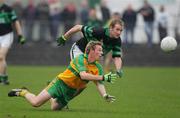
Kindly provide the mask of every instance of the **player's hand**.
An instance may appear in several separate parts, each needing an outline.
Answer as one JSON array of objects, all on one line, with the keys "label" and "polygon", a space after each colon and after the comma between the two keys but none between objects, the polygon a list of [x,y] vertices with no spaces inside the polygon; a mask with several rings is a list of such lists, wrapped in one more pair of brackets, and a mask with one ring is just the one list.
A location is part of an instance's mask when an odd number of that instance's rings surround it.
[{"label": "player's hand", "polygon": [[58,46],[59,46],[63,45],[64,47],[66,39],[63,34],[62,36],[61,36],[58,38],[57,39]]},{"label": "player's hand", "polygon": [[18,38],[18,43],[23,44],[25,43],[26,39],[21,35],[19,35]]},{"label": "player's hand", "polygon": [[117,75],[118,74],[112,74],[114,73],[110,72],[108,73],[103,76],[103,80],[111,83],[114,83],[115,79],[116,81]]},{"label": "player's hand", "polygon": [[123,76],[123,70],[121,69],[117,71],[116,72],[119,78],[122,78]]},{"label": "player's hand", "polygon": [[106,101],[110,103],[114,102],[116,100],[115,97],[107,94],[104,94],[103,97],[105,100]]}]

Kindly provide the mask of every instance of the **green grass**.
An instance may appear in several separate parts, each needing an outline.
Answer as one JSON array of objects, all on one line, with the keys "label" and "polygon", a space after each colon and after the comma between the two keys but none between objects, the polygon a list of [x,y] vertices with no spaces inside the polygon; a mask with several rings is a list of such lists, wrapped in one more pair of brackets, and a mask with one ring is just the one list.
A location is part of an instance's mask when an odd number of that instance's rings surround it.
[{"label": "green grass", "polygon": [[7,94],[10,89],[25,86],[29,88],[31,92],[37,94],[46,86],[46,82],[53,79],[58,73],[63,71],[65,67],[40,66],[42,67],[30,66],[9,66],[8,71],[11,84],[7,86],[0,85],[0,118],[72,118],[76,117],[81,118],[179,118],[180,116],[180,91],[180,68],[166,67],[167,68],[155,67],[147,67],[140,68],[132,67],[125,67],[124,70],[125,74],[123,79],[117,80],[115,84],[110,84],[106,83],[107,91],[112,95],[116,96],[116,101],[111,104],[105,102],[99,95],[93,83],[89,83],[88,88],[79,96],[72,100],[69,104],[70,110],[64,110],[55,112],[50,110],[50,106],[49,102],[39,108],[34,108],[23,98],[16,97],[12,98],[7,97]]}]

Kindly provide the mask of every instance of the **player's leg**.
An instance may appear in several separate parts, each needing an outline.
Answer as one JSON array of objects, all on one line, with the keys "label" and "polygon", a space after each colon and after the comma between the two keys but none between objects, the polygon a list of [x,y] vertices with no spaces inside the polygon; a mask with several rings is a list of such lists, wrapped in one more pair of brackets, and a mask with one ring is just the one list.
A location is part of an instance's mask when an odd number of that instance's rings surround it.
[{"label": "player's leg", "polygon": [[6,71],[7,66],[6,61],[6,56],[8,52],[8,48],[1,47],[0,50],[0,79],[3,85],[4,83],[5,85],[9,84],[8,79],[8,77]]},{"label": "player's leg", "polygon": [[47,101],[51,98],[50,94],[48,93],[46,89],[42,90],[37,96],[35,94],[31,93],[26,89],[12,89],[8,94],[9,97],[20,96],[18,97],[23,97],[34,107],[38,107],[45,103]]},{"label": "player's leg", "polygon": [[0,37],[0,82],[3,84],[7,85],[9,84],[8,77],[6,70],[7,66],[6,61],[6,57],[10,47],[12,45],[13,39],[13,33],[8,33],[10,34],[7,34],[3,36]]},{"label": "player's leg", "polygon": [[60,110],[66,106],[67,104],[66,100],[64,98],[65,94],[64,91],[66,88],[64,86],[64,82],[63,84],[62,80],[60,80],[57,78],[56,78],[52,80],[46,88],[46,89],[48,92],[52,97],[50,100],[51,105],[51,109],[54,110]]},{"label": "player's leg", "polygon": [[[59,110],[61,108],[58,102],[57,103],[57,99],[51,98],[50,101],[51,105],[51,109],[54,110]],[[51,81],[49,81],[48,80],[47,85],[50,85]],[[48,90],[50,88],[45,88]]]},{"label": "player's leg", "polygon": [[57,99],[51,98],[50,100],[51,106],[51,110],[60,110],[65,106],[63,104],[57,101]]},{"label": "player's leg", "polygon": [[50,100],[51,104],[51,109],[54,110],[61,110],[62,108],[69,109],[67,105],[69,101],[75,97],[78,91],[77,90],[70,87],[61,80],[57,78],[55,79],[49,84],[47,88],[46,88],[49,93],[52,97]]},{"label": "player's leg", "polygon": [[48,94],[47,89],[46,91],[45,89],[41,91],[37,96],[29,92],[24,95],[24,96],[29,103],[34,107],[38,107],[42,105],[50,99],[51,99],[51,97],[49,93]]}]

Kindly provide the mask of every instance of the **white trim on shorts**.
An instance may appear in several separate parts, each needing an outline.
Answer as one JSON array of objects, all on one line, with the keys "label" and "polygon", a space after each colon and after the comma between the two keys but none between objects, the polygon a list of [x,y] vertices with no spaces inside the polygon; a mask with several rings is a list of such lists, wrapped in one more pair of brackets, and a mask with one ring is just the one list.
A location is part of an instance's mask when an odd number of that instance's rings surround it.
[{"label": "white trim on shorts", "polygon": [[77,43],[74,43],[71,48],[70,50],[70,54],[71,60],[78,56],[78,55],[83,54],[83,53],[76,44]]},{"label": "white trim on shorts", "polygon": [[14,35],[13,32],[10,32],[10,33],[0,36],[0,47],[10,48],[12,44],[14,39]]}]

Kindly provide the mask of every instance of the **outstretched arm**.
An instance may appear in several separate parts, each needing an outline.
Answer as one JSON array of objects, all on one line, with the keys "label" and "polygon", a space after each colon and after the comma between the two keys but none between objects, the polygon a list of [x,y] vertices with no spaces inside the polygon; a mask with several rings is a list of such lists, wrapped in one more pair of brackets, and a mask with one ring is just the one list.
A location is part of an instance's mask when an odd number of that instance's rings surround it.
[{"label": "outstretched arm", "polygon": [[19,21],[17,19],[14,23],[14,25],[17,35],[22,35],[22,29]]},{"label": "outstretched arm", "polygon": [[94,81],[94,82],[96,85],[97,89],[100,94],[104,99],[105,101],[110,102],[114,102],[115,101],[115,97],[110,95],[106,93],[106,91],[105,87],[103,83],[99,81]]},{"label": "outstretched arm", "polygon": [[18,36],[18,41],[20,44],[24,44],[26,39],[23,37],[22,29],[19,21],[17,20],[16,20],[13,25],[14,25],[16,32]]},{"label": "outstretched arm", "polygon": [[122,65],[122,61],[121,57],[117,57],[113,58],[113,59],[116,69],[117,74],[120,78],[121,77],[123,76]]},{"label": "outstretched arm", "polygon": [[94,81],[95,80],[103,80],[103,76],[95,75],[88,73],[84,71],[80,72],[80,75],[81,79],[86,80]]},{"label": "outstretched arm", "polygon": [[102,97],[106,94],[107,94],[106,91],[104,84],[101,83],[97,81],[94,81],[94,82],[96,85],[97,89],[99,93]]},{"label": "outstretched arm", "polygon": [[65,45],[66,40],[68,40],[71,36],[77,32],[81,31],[81,30],[83,26],[81,25],[76,25],[73,27],[63,35],[58,38],[57,37],[57,42],[59,46],[61,45]]},{"label": "outstretched arm", "polygon": [[117,76],[118,75],[111,72],[107,74],[103,75],[95,75],[85,72],[87,71],[83,71],[79,73],[81,74],[80,75],[81,79],[85,80],[94,81],[94,80],[99,81],[100,80],[112,83],[114,83],[115,79],[116,81]]},{"label": "outstretched arm", "polygon": [[64,34],[64,38],[67,39],[68,39],[74,34],[81,31],[81,30],[83,26],[81,25],[76,25],[73,27],[68,31]]},{"label": "outstretched arm", "polygon": [[114,63],[116,68],[116,70],[120,70],[122,66],[122,59],[120,57],[116,57],[114,58],[113,59]]}]

